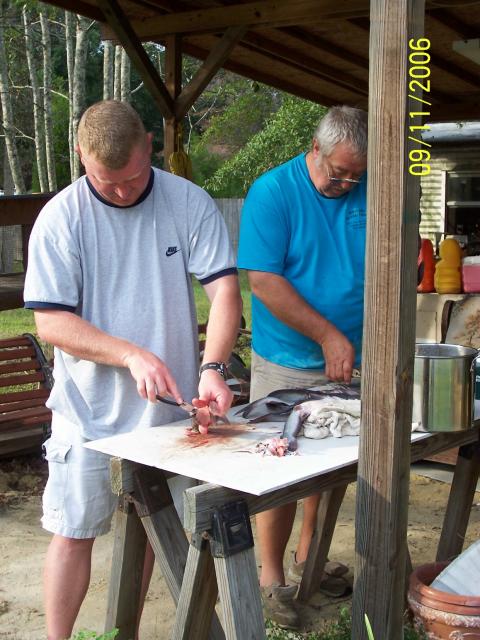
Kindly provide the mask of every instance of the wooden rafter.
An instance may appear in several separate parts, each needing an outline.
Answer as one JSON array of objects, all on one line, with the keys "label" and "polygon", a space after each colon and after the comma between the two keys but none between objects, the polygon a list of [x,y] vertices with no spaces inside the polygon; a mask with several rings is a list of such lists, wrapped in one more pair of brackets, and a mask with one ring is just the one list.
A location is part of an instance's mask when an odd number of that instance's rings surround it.
[{"label": "wooden rafter", "polygon": [[430,117],[428,119],[429,122],[447,122],[467,120],[472,121],[480,121],[480,97],[475,100],[471,99],[467,102],[463,103],[451,103],[453,104],[444,103],[435,106]]},{"label": "wooden rafter", "polygon": [[84,16],[96,21],[103,22],[105,19],[101,10],[96,6],[81,0],[48,0],[47,4]]},{"label": "wooden rafter", "polygon": [[120,6],[117,0],[97,0],[97,4],[101,7],[103,14],[130,58],[143,80],[145,85],[152,96],[160,111],[166,119],[173,116],[173,101],[158,73],[158,72],[149,58],[131,25]]},{"label": "wooden rafter", "polygon": [[132,27],[142,41],[149,40],[158,40],[168,34],[177,33],[187,34],[223,31],[229,27],[245,25],[258,27],[263,26],[273,27],[318,22],[329,19],[344,19],[348,17],[356,17],[368,15],[368,0],[324,0],[321,4],[316,0],[261,0],[256,2],[188,11],[182,11],[157,18],[153,17],[137,20],[132,20]]},{"label": "wooden rafter", "polygon": [[[458,65],[444,58],[432,48],[431,54],[432,52],[431,67],[436,67],[442,71],[448,73],[454,77],[474,86],[477,87],[479,83],[479,77]],[[370,27],[368,19],[360,18],[355,18],[351,22],[368,32]],[[449,96],[450,101],[456,102],[457,100]],[[442,94],[436,90],[438,96],[442,95],[446,96],[448,94]]]},{"label": "wooden rafter", "polygon": [[178,120],[183,117],[198,97],[227,59],[232,50],[245,33],[247,27],[237,26],[228,29],[207,56],[204,63],[186,87],[182,91],[175,104],[175,116]]},{"label": "wooden rafter", "polygon": [[[248,78],[254,78],[259,82],[275,87],[281,90],[322,105],[327,106],[338,104],[339,101],[334,94],[326,93],[319,94],[319,92],[291,81],[261,70],[257,68],[253,68],[243,63],[237,62],[230,59],[224,63],[223,68]],[[191,56],[203,59],[208,55],[208,51],[197,45],[185,43],[183,48],[184,52]],[[358,100],[352,100],[351,104],[365,108],[367,103],[365,98],[359,96]]]},{"label": "wooden rafter", "polygon": [[296,51],[284,45],[278,43],[254,33],[248,33],[242,43],[253,45],[254,50],[260,51],[267,56],[287,63],[290,67],[295,68],[314,75],[320,78],[351,91],[368,96],[368,84],[342,70],[336,69],[323,64],[318,60],[307,55]]},{"label": "wooden rafter", "polygon": [[460,39],[478,38],[479,33],[478,27],[469,25],[459,19],[449,11],[445,9],[431,9],[429,13],[430,18],[457,33]]},{"label": "wooden rafter", "polygon": [[368,71],[369,65],[368,58],[362,56],[358,53],[353,53],[337,44],[315,34],[309,32],[302,28],[294,27],[285,27],[278,29],[290,37],[295,39],[312,49],[327,53],[337,58],[354,66],[359,67]]}]

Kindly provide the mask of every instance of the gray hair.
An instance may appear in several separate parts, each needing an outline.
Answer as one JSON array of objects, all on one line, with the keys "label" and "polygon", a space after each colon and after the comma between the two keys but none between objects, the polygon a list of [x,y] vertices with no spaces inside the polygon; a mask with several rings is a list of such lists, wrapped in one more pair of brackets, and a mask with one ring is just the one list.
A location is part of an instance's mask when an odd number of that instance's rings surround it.
[{"label": "gray hair", "polygon": [[353,147],[355,155],[362,157],[366,157],[367,153],[368,133],[368,118],[367,113],[363,110],[343,105],[330,108],[317,127],[315,131],[314,136],[318,143],[322,155],[328,157],[332,152],[335,146],[340,143],[345,142]]}]

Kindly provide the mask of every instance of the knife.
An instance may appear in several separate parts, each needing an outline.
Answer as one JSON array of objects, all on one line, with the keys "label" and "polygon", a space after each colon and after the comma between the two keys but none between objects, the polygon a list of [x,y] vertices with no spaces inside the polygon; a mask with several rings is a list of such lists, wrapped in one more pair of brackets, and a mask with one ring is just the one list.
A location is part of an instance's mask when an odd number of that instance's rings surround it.
[{"label": "knife", "polygon": [[170,405],[179,407],[189,413],[191,417],[195,416],[197,412],[197,408],[191,404],[187,402],[183,401],[179,403],[172,399],[157,394],[156,397],[159,401]]}]

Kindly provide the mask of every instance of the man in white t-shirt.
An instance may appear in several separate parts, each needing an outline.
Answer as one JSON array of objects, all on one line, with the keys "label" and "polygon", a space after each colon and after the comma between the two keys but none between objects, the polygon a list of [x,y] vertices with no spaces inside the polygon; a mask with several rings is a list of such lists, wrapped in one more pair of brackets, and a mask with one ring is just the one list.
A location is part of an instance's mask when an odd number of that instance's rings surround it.
[{"label": "man in white t-shirt", "polygon": [[[43,500],[43,527],[54,534],[47,555],[45,571],[45,606],[49,640],[68,639],[89,584],[92,546],[96,536],[108,532],[116,501],[110,489],[108,457],[82,446],[89,440],[171,422],[186,416],[182,410],[157,402],[157,394],[208,406],[213,413],[225,414],[233,397],[225,381],[225,366],[236,338],[241,312],[241,300],[235,263],[224,222],[212,198],[191,182],[151,167],[152,138],[130,104],[107,100],[91,106],[81,118],[78,133],[78,153],[87,174],[56,195],[42,210],[32,232],[24,296],[26,307],[34,310],[39,338],[55,345],[54,385],[48,404],[52,410],[52,435],[45,445],[50,472]],[[206,345],[199,379],[197,321],[190,275],[200,280],[211,302]],[[144,573],[144,587],[148,584],[154,557],[149,548]],[[173,497],[185,488],[185,483],[171,486]],[[202,419],[209,420],[206,409]]]}]

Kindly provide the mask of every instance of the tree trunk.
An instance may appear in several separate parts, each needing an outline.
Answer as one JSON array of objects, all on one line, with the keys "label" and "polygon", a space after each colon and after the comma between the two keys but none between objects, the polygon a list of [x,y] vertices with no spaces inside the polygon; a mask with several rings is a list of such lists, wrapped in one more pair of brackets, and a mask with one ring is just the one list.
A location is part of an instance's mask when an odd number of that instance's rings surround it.
[{"label": "tree trunk", "polygon": [[121,101],[131,102],[130,78],[131,74],[130,71],[131,69],[130,60],[125,50],[122,47],[121,60]]},{"label": "tree trunk", "polygon": [[108,100],[113,99],[114,73],[114,44],[110,41],[104,41],[103,44],[104,49],[103,56],[103,99]]},{"label": "tree trunk", "polygon": [[[79,121],[85,105],[85,87],[86,67],[88,48],[87,29],[90,21],[82,16],[77,16],[76,41],[73,81],[73,132],[74,146],[76,149],[77,143],[77,130]],[[80,176],[80,161],[77,153],[74,157],[74,173],[73,178],[77,180]]]},{"label": "tree trunk", "polygon": [[69,109],[69,150],[70,170],[71,180],[73,183],[74,177],[74,165],[75,151],[74,140],[73,117],[73,86],[74,64],[74,57],[75,39],[74,32],[75,16],[73,13],[66,11],[65,16],[66,48],[67,65],[68,85]]},{"label": "tree trunk", "polygon": [[52,110],[51,87],[52,83],[51,64],[51,48],[50,27],[48,19],[45,14],[41,12],[40,17],[42,36],[43,66],[44,88],[43,103],[44,111],[45,146],[48,177],[48,187],[50,191],[56,191],[57,187],[53,137],[52,114]]},{"label": "tree trunk", "polygon": [[116,45],[115,48],[114,76],[114,100],[121,100],[121,68],[122,48],[120,45]]},{"label": "tree trunk", "polygon": [[33,114],[35,138],[35,144],[36,160],[40,190],[42,193],[48,190],[46,167],[45,148],[45,136],[42,113],[42,101],[41,92],[38,81],[36,60],[31,23],[31,15],[25,5],[22,10],[27,62],[32,90],[33,102]]},{"label": "tree trunk", "polygon": [[25,194],[25,185],[18,154],[15,137],[15,131],[10,93],[9,92],[9,82],[7,61],[4,38],[4,28],[3,3],[0,1],[0,99],[2,108],[3,120],[3,124],[8,160],[15,188],[17,194]]},{"label": "tree trunk", "polygon": [[[0,273],[12,273],[15,256],[15,249],[19,239],[20,235],[18,226],[2,226],[0,229]],[[7,154],[6,144],[2,144],[3,166],[3,186],[5,195],[13,195],[14,191],[14,187]]]}]

